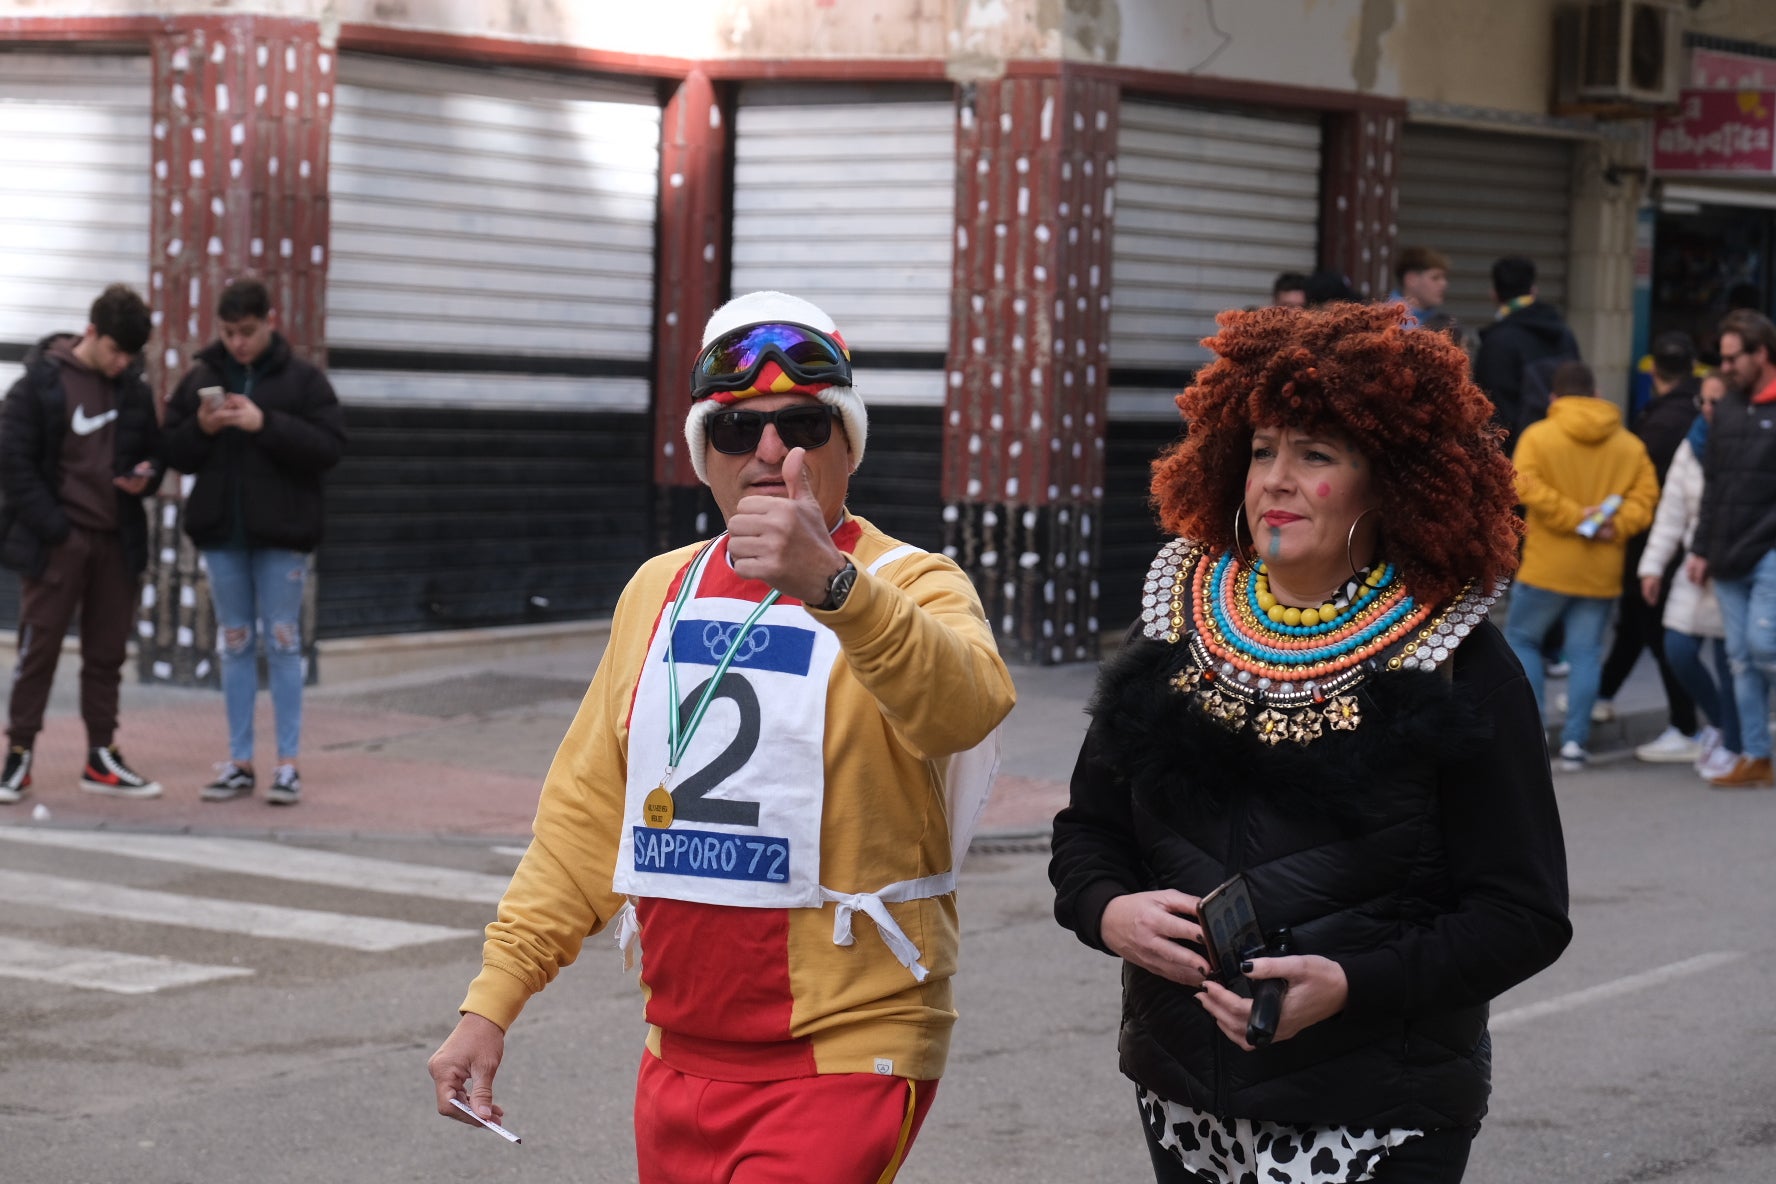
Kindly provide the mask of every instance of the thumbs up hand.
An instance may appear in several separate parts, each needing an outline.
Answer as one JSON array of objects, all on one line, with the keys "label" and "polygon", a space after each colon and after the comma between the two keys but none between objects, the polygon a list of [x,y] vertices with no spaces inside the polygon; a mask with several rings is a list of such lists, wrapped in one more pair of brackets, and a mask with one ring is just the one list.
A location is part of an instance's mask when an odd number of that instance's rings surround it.
[{"label": "thumbs up hand", "polygon": [[826,601],[828,581],[847,563],[844,555],[833,542],[824,512],[814,489],[804,449],[796,447],[785,456],[780,469],[784,491],[779,495],[751,495],[742,498],[728,522],[730,555],[737,573],[746,578],[761,580],[788,596],[812,605]]}]

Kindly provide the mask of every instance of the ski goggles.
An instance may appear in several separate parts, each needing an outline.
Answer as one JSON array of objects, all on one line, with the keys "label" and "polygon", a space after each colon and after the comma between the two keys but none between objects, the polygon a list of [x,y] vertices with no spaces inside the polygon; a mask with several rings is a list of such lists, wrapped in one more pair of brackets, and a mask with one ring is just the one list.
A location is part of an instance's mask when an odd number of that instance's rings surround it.
[{"label": "ski goggles", "polygon": [[768,363],[773,363],[797,385],[833,384],[852,385],[850,354],[840,339],[799,323],[771,322],[740,327],[715,339],[701,351],[693,365],[691,380],[693,402],[719,392],[744,391],[753,386]]},{"label": "ski goggles", "polygon": [[802,403],[770,412],[729,409],[718,410],[708,415],[705,424],[707,442],[718,452],[729,455],[745,455],[758,448],[766,424],[773,425],[785,448],[817,449],[829,442],[838,412],[830,405]]}]

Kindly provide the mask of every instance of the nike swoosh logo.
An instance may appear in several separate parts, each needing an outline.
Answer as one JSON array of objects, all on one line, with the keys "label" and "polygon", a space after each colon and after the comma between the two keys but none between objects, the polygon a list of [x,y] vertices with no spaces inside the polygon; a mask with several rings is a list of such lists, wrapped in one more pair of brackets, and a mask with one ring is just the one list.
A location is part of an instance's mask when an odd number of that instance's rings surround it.
[{"label": "nike swoosh logo", "polygon": [[72,429],[77,435],[86,436],[95,432],[117,418],[119,413],[117,409],[113,409],[94,417],[88,417],[84,412],[84,408],[82,404],[76,408],[71,423]]}]

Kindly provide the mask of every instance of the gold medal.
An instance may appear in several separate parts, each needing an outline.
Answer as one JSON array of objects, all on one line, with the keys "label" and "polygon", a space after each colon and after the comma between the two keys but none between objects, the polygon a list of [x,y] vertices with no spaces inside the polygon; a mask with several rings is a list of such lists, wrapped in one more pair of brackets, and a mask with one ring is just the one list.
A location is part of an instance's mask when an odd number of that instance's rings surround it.
[{"label": "gold medal", "polygon": [[662,829],[669,828],[674,819],[675,809],[674,799],[663,784],[648,792],[644,800],[642,814],[645,823],[649,828]]}]

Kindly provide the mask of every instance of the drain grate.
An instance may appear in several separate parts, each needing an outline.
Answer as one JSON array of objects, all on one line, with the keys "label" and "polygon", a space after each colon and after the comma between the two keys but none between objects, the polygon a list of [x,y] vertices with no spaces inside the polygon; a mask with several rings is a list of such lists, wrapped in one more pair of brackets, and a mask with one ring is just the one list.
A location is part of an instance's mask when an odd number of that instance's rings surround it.
[{"label": "drain grate", "polygon": [[446,678],[434,682],[343,697],[335,701],[371,712],[389,712],[445,718],[486,714],[552,700],[581,700],[588,684],[582,680],[485,672]]},{"label": "drain grate", "polygon": [[1026,854],[1050,855],[1052,838],[1046,831],[1041,833],[977,836],[970,842],[969,855]]}]

